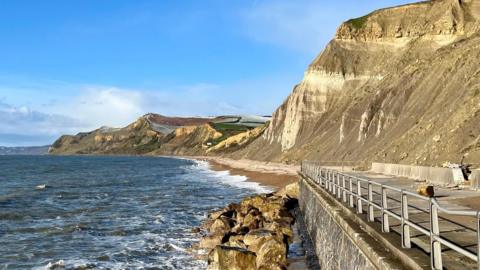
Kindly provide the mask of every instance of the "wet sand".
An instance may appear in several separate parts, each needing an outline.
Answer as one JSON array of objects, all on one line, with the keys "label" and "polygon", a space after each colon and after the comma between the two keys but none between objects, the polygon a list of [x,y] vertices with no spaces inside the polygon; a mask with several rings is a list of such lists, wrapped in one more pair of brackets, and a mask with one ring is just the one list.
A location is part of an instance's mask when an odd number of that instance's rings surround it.
[{"label": "wet sand", "polygon": [[297,172],[297,166],[287,165],[276,163],[259,162],[250,160],[234,160],[225,158],[213,157],[194,157],[195,159],[202,160],[209,162],[211,169],[218,171],[223,171],[228,170],[231,175],[239,175],[247,177],[249,181],[256,182],[264,186],[268,186],[277,190],[287,185],[298,181],[299,179]]}]

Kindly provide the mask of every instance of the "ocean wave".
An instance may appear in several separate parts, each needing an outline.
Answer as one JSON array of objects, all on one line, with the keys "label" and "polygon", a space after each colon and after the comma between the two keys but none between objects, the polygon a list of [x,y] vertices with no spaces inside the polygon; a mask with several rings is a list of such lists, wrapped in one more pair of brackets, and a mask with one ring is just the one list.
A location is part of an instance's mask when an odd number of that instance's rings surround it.
[{"label": "ocean wave", "polygon": [[[227,171],[213,171],[207,162],[187,160],[179,161],[155,158],[117,157],[102,158],[82,157],[74,158],[87,163],[71,163],[71,159],[62,159],[46,156],[36,165],[39,169],[46,164],[58,164],[72,169],[62,175],[6,170],[6,182],[0,196],[0,207],[6,208],[0,215],[2,222],[0,233],[5,235],[0,253],[0,269],[48,269],[52,268],[65,269],[205,269],[207,263],[190,251],[191,245],[200,241],[199,234],[191,231],[206,218],[207,213],[255,192],[264,192],[266,189],[242,176],[233,176]],[[35,179],[42,179],[42,183],[52,183],[56,188],[37,193],[32,187],[38,184]],[[15,169],[17,160],[7,166],[1,165]],[[125,185],[123,179],[129,179],[131,184]]]},{"label": "ocean wave", "polygon": [[192,160],[194,163],[193,168],[205,172],[210,175],[221,183],[224,184],[240,188],[249,189],[254,191],[257,193],[268,193],[273,191],[272,187],[264,186],[256,182],[250,181],[248,177],[239,175],[231,175],[230,171],[226,170],[222,171],[216,171],[211,169],[210,165],[207,161],[199,160]]}]

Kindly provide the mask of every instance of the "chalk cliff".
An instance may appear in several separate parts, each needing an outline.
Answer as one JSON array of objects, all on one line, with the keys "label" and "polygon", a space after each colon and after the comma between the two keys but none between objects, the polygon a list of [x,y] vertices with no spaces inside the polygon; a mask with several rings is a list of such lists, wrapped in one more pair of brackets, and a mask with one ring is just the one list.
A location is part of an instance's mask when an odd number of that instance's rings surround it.
[{"label": "chalk cliff", "polygon": [[465,161],[480,161],[480,38],[479,34],[480,0],[435,0],[379,10],[365,16],[344,22],[338,29],[334,38],[306,70],[303,80],[295,86],[292,93],[274,113],[271,123],[266,131],[259,139],[233,154],[233,157],[242,157],[289,162],[297,162],[303,159],[339,161],[357,161],[370,160],[435,165],[448,161],[458,161],[465,156]]}]

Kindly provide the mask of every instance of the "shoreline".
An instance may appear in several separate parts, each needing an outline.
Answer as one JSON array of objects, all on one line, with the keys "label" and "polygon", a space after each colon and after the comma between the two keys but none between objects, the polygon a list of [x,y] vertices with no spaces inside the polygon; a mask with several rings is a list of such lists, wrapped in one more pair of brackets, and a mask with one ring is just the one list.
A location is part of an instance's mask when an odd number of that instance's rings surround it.
[{"label": "shoreline", "polygon": [[197,160],[205,161],[209,163],[211,169],[215,171],[229,171],[230,175],[246,176],[248,182],[255,182],[259,184],[273,189],[276,191],[290,184],[297,182],[299,179],[297,172],[299,166],[296,166],[279,163],[272,163],[250,160],[236,160],[220,157],[210,157],[199,156],[195,157],[187,157]]}]

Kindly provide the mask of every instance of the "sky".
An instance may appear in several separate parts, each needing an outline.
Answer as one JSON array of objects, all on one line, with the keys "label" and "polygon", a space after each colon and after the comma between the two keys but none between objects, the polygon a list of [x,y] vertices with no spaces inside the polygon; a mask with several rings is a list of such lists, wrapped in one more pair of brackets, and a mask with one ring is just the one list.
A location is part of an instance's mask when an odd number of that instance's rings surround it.
[{"label": "sky", "polygon": [[364,15],[376,9],[413,2],[398,0],[352,0],[336,1],[314,0],[165,0],[159,1],[127,0],[54,0],[36,1],[16,0],[0,2],[0,146],[49,145],[61,134],[72,134],[105,126],[122,127],[148,112],[179,116],[207,116],[231,114],[247,114],[270,115],[285,99],[301,78],[308,65],[333,37],[337,27],[344,21]]}]

